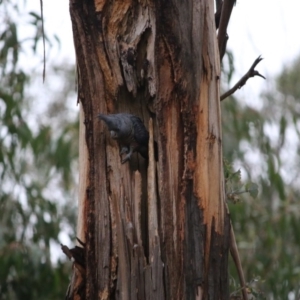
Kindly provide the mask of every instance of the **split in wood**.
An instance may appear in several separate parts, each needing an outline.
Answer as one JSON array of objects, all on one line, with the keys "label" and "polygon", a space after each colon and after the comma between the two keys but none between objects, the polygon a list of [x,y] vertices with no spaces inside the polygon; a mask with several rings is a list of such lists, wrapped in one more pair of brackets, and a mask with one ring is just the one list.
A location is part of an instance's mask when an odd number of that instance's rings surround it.
[{"label": "split in wood", "polygon": [[256,72],[255,68],[262,59],[260,55],[254,62],[248,71],[232,88],[222,95],[221,94],[220,101],[221,101],[225,99],[231,95],[238,89],[239,89],[246,84],[247,80],[252,77],[257,76],[264,78],[262,79],[267,79],[257,71]]}]

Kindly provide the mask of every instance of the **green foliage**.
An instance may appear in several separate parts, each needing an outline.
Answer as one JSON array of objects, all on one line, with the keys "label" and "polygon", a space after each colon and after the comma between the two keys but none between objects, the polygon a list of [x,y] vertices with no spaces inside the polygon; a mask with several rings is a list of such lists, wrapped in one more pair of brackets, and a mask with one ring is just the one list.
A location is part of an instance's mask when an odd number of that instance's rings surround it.
[{"label": "green foliage", "polygon": [[245,193],[249,193],[250,196],[255,199],[257,197],[258,193],[258,185],[252,182],[249,182],[245,184],[242,183],[241,178],[241,172],[240,170],[236,171],[233,171],[232,165],[230,165],[228,161],[224,160],[224,172],[225,184],[227,200],[233,201],[235,203],[239,201],[240,201],[240,195]]},{"label": "green foliage", "polygon": [[[258,109],[249,106],[234,97],[227,99],[222,103],[223,115],[223,132],[224,154],[227,160],[233,164],[232,170],[241,170],[235,173],[231,170],[228,175],[225,167],[226,186],[228,191],[228,178],[232,181],[231,183],[240,190],[244,182],[249,182],[244,186],[249,193],[239,194],[242,203],[230,202],[229,206],[244,270],[251,290],[256,299],[287,299],[291,296],[298,300],[300,293],[300,258],[299,254],[300,242],[300,236],[299,175],[299,160],[300,148],[299,137],[300,112],[299,108],[300,94],[298,80],[300,69],[300,59],[297,59],[293,65],[286,67],[276,80],[276,86],[262,94],[261,100],[263,104],[262,108]],[[232,286],[233,292],[239,288],[234,283],[238,282],[235,266],[231,263],[230,272],[234,278]]]},{"label": "green foliage", "polygon": [[[74,230],[75,218],[73,200],[70,193],[74,185],[73,169],[78,147],[78,121],[71,118],[66,118],[64,106],[56,104],[60,111],[55,110],[58,117],[54,117],[55,107],[49,98],[49,104],[44,104],[46,111],[52,111],[52,117],[46,115],[36,118],[37,99],[31,99],[29,87],[34,83],[34,77],[29,75],[31,71],[20,65],[19,60],[25,48],[24,44],[29,40],[20,41],[18,34],[18,28],[17,17],[19,12],[13,2],[3,1],[0,7],[2,19],[6,20],[0,25],[0,146],[0,180],[1,184],[0,193],[0,291],[1,299],[57,299],[64,297],[70,271],[70,265],[62,256],[55,261],[51,260],[50,252],[58,248],[58,242],[60,234],[74,238]],[[32,12],[30,22],[35,30],[34,36],[28,39],[32,41],[32,48],[35,53],[42,36],[40,32],[41,21],[38,15]],[[65,102],[70,88],[67,93],[59,92]],[[63,77],[70,78],[71,72],[65,71]],[[58,98],[54,103],[63,100]]]},{"label": "green foliage", "polygon": [[235,71],[234,62],[234,57],[232,51],[228,50],[227,50],[225,54],[226,54],[223,59],[223,64],[226,64],[226,72],[223,72],[223,76],[224,74],[226,84],[228,84],[229,85],[232,79],[232,77]]}]

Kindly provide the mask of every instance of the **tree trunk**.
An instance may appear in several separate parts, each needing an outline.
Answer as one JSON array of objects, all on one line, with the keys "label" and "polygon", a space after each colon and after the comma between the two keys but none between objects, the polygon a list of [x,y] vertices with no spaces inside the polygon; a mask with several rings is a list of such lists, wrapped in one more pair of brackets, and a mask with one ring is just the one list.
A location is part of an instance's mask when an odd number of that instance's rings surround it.
[{"label": "tree trunk", "polygon": [[[78,280],[72,281],[73,287],[68,299],[228,299],[228,257],[230,224],[224,201],[225,196],[223,179],[219,85],[220,69],[212,0],[165,1],[101,0],[70,0],[70,7],[78,69],[78,94],[82,109],[80,157],[80,198],[78,226],[78,237],[85,242],[85,276],[74,275]],[[121,164],[118,146],[111,138],[105,125],[96,118],[98,113],[114,113],[125,112],[135,114],[143,120],[150,133],[148,161],[136,153],[129,163]],[[158,143],[158,161],[155,160],[153,139]]]}]

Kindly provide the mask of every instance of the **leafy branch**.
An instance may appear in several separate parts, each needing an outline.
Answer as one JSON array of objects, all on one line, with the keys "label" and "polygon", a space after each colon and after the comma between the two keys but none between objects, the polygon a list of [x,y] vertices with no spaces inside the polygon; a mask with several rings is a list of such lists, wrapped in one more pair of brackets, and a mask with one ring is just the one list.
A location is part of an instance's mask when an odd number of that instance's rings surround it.
[{"label": "leafy branch", "polygon": [[255,199],[257,197],[258,193],[258,186],[256,183],[250,182],[243,184],[241,181],[241,171],[239,170],[234,172],[229,162],[225,161],[224,162],[225,177],[226,191],[226,196],[228,200],[230,200],[235,203],[239,201],[239,195],[246,193],[249,193],[251,197]]}]

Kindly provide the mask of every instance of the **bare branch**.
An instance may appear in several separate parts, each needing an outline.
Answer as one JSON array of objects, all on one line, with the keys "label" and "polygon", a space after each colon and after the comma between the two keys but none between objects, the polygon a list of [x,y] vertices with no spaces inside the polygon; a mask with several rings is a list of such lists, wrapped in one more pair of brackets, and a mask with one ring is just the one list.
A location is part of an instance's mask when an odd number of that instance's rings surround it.
[{"label": "bare branch", "polygon": [[218,0],[217,2],[216,0],[216,7],[215,20],[216,29],[220,28],[219,27],[221,15],[222,9],[223,1]]},{"label": "bare branch", "polygon": [[61,243],[61,248],[63,252],[68,258],[74,262],[78,263],[79,264],[84,267],[85,267],[85,261],[84,254],[85,256],[84,249],[84,248],[76,246],[74,248],[70,249],[66,246],[62,244]]},{"label": "bare branch", "polygon": [[43,83],[45,82],[46,66],[46,61],[45,44],[45,39],[44,24],[43,7],[43,0],[40,0],[41,17],[42,31],[43,48]]},{"label": "bare branch", "polygon": [[234,262],[237,269],[241,287],[242,290],[243,300],[248,300],[247,288],[241,263],[237,246],[236,242],[235,235],[232,224],[231,223],[230,236],[230,252]]},{"label": "bare branch", "polygon": [[221,0],[216,0],[216,10],[218,11],[220,7],[223,3],[223,1]]},{"label": "bare branch", "polygon": [[261,77],[265,79],[267,79],[257,71],[256,72],[255,68],[262,59],[260,55],[254,62],[248,71],[234,86],[220,97],[220,101],[224,100],[226,98],[231,95],[238,89],[239,89],[246,84],[247,80],[252,77],[257,76]]},{"label": "bare branch", "polygon": [[227,33],[227,29],[232,11],[234,5],[236,1],[237,0],[224,0],[223,2],[220,20],[218,35],[218,43],[220,54],[220,61],[222,61],[222,59],[225,53],[226,49],[226,44],[228,37]]},{"label": "bare branch", "polygon": [[69,248],[66,246],[62,244],[61,243],[61,248],[64,254],[71,260],[73,256]]}]

